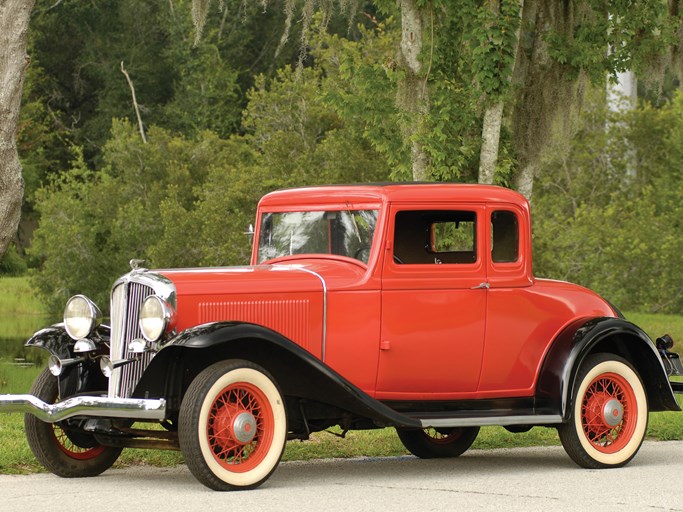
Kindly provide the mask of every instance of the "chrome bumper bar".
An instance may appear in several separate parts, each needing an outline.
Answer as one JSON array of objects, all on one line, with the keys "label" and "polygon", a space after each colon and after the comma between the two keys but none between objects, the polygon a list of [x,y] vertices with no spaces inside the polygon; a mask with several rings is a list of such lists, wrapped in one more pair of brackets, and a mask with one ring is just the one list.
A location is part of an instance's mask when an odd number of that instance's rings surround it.
[{"label": "chrome bumper bar", "polygon": [[131,399],[85,396],[76,396],[54,404],[49,404],[32,395],[0,395],[0,413],[11,413],[15,412],[32,414],[42,421],[49,423],[53,423],[77,416],[111,418],[122,418],[140,420],[163,420],[166,416],[166,399]]}]

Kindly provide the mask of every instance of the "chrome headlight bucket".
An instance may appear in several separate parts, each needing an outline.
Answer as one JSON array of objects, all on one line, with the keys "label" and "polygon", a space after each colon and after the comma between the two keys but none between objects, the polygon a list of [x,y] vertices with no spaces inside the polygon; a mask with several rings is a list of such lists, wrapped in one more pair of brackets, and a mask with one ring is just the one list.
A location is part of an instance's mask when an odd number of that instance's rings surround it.
[{"label": "chrome headlight bucket", "polygon": [[139,320],[139,326],[144,339],[150,342],[158,341],[162,336],[171,330],[175,325],[175,312],[173,308],[167,301],[156,295],[150,295],[144,300],[140,309]]},{"label": "chrome headlight bucket", "polygon": [[77,340],[88,337],[99,324],[101,320],[101,311],[90,299],[83,295],[75,295],[67,301],[64,312],[64,323],[66,331],[72,339]]}]

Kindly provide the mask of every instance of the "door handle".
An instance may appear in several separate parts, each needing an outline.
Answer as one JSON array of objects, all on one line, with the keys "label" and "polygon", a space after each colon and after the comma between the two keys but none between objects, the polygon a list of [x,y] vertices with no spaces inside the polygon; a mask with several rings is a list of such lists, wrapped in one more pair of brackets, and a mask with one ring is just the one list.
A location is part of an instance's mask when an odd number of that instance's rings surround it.
[{"label": "door handle", "polygon": [[472,290],[481,289],[488,289],[490,288],[490,284],[487,282],[483,282],[478,285],[471,288]]}]

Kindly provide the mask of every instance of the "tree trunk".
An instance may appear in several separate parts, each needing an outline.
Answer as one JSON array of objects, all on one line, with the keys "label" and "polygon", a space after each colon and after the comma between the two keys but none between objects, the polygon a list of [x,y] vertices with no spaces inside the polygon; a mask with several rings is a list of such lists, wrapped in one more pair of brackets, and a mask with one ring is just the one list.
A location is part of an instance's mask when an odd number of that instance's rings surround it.
[{"label": "tree trunk", "polygon": [[573,3],[557,2],[546,2],[542,0],[525,0],[522,21],[524,37],[520,38],[513,77],[518,93],[513,106],[511,129],[518,168],[514,181],[514,187],[531,201],[534,181],[541,166],[542,152],[555,135],[568,140],[567,135],[573,122],[575,108],[583,92],[584,76],[580,74],[578,78],[568,76],[566,67],[551,58],[546,34],[554,33],[571,35],[578,23],[575,18],[576,7]]},{"label": "tree trunk", "polygon": [[514,188],[528,199],[531,200],[533,191],[534,180],[537,174],[538,162],[534,161],[533,162],[529,162],[518,170],[515,180]]},{"label": "tree trunk", "polygon": [[[502,123],[504,108],[504,102],[500,100],[489,105],[484,113],[482,131],[482,144],[480,152],[479,177],[478,178],[479,183],[490,184],[494,183],[495,173],[499,151],[500,132]],[[516,64],[520,38],[524,5],[524,0],[519,0],[519,24],[516,30],[514,47],[511,52],[515,57],[515,61],[513,67],[513,74]],[[487,7],[494,16],[500,16],[501,0],[487,0]],[[513,76],[509,76],[506,80],[511,81]]]},{"label": "tree trunk", "polygon": [[498,156],[500,135],[504,105],[503,101],[499,101],[486,109],[483,120],[482,135],[482,143],[480,153],[479,175],[478,182],[484,184],[491,184],[494,182],[495,172]]},{"label": "tree trunk", "polygon": [[400,0],[402,27],[402,34],[398,58],[398,62],[403,71],[402,77],[398,81],[397,104],[400,111],[404,114],[402,124],[402,134],[404,142],[411,147],[411,164],[413,181],[426,181],[429,158],[417,136],[426,116],[429,112],[429,98],[427,84],[427,77],[423,76],[423,67],[421,57],[423,49],[423,30],[428,26],[426,13],[417,6],[416,0]]},{"label": "tree trunk", "polygon": [[35,0],[3,0],[0,4],[0,256],[4,253],[16,233],[20,218],[24,187],[21,166],[17,152],[16,137],[23,84],[24,72],[30,60],[27,54],[27,34],[30,16]]}]

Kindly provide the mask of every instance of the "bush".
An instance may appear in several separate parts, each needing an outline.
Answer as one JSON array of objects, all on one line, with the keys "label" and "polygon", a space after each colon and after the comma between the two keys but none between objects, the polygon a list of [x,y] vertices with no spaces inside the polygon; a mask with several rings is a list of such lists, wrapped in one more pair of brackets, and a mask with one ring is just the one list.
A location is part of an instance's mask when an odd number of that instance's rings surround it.
[{"label": "bush", "polygon": [[0,259],[0,274],[10,276],[19,276],[24,275],[27,271],[27,265],[24,259],[19,255],[15,245],[11,244],[5,254]]},{"label": "bush", "polygon": [[547,163],[534,199],[535,269],[537,275],[559,278],[582,284],[598,292],[623,309],[676,313],[683,312],[683,238],[679,235],[683,222],[683,172],[683,97],[679,96],[659,110],[645,106],[625,115],[609,114],[604,107],[598,106],[586,114],[582,130],[576,136],[568,153],[559,153]]},{"label": "bush", "polygon": [[244,234],[254,219],[256,204],[262,195],[277,188],[339,182],[381,181],[388,177],[386,162],[362,137],[348,131],[343,121],[325,103],[323,90],[327,82],[318,70],[304,70],[299,77],[292,69],[285,69],[269,84],[261,78],[245,113],[246,135],[222,139],[207,130],[190,139],[156,127],[148,129],[148,144],[142,142],[134,126],[124,121],[113,122],[112,134],[103,151],[104,166],[97,170],[89,169],[78,150],[71,169],[36,194],[36,208],[42,217],[29,254],[43,263],[34,277],[34,285],[52,311],[60,311],[66,299],[76,293],[86,294],[106,311],[111,284],[120,275],[129,270],[128,261],[133,258],[145,259],[150,267],[247,264],[250,256],[250,238]]}]

